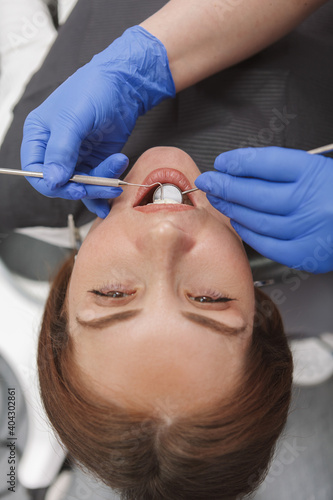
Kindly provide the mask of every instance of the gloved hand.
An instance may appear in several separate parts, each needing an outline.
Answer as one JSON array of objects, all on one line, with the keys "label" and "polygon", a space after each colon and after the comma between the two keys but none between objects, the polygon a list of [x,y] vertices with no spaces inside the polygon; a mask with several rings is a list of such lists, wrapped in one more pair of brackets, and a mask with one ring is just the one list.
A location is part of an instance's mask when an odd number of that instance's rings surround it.
[{"label": "gloved hand", "polygon": [[312,155],[303,151],[273,147],[265,148],[247,148],[226,152],[217,157],[214,165],[217,172],[206,172],[200,175],[195,182],[196,186],[207,193],[207,198],[214,207],[231,219],[231,223],[243,240],[264,256],[290,267],[304,270],[314,273],[323,273],[333,270],[333,160],[319,155]]},{"label": "gloved hand", "polygon": [[[44,179],[27,179],[38,191],[47,196],[77,199],[89,197],[109,198],[122,191],[118,188],[98,188],[92,189],[85,186],[67,182],[72,175],[82,173],[96,175],[103,175],[92,170],[113,153],[119,153],[126,142],[135,125],[137,118],[166,98],[175,96],[175,87],[170,70],[165,47],[158,39],[139,26],[135,26],[127,30],[106,49],[93,57],[91,61],[77,71],[57,89],[37,108],[28,115],[25,123],[21,154],[22,170],[43,171]],[[111,174],[119,175],[124,169],[124,155],[118,156],[112,160]],[[86,205],[95,213],[108,211],[106,199],[101,205],[91,199]]]}]

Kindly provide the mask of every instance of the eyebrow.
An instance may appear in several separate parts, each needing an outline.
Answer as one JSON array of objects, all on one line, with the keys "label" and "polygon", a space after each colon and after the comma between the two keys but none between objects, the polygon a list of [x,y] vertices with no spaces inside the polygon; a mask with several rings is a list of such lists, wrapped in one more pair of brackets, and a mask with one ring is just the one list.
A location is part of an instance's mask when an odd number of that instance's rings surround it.
[{"label": "eyebrow", "polygon": [[[189,312],[183,311],[180,313],[190,321],[201,326],[203,326],[217,333],[229,336],[234,336],[244,332],[248,324],[246,323],[239,327],[232,327],[224,323],[205,316]],[[83,320],[78,316],[76,316],[77,322],[82,326],[95,329],[101,329],[136,317],[143,309],[137,309],[118,313],[87,321]]]},{"label": "eyebrow", "polygon": [[143,309],[135,309],[137,310],[132,310],[116,313],[98,318],[92,320],[86,321],[82,319],[78,316],[76,316],[76,321],[82,326],[91,328],[96,329],[101,329],[114,324],[131,319],[137,316]]},{"label": "eyebrow", "polygon": [[182,315],[191,321],[195,323],[205,327],[215,332],[228,336],[234,336],[239,334],[245,331],[247,327],[247,323],[245,322],[239,327],[233,327],[224,323],[205,316],[189,312],[182,311]]}]

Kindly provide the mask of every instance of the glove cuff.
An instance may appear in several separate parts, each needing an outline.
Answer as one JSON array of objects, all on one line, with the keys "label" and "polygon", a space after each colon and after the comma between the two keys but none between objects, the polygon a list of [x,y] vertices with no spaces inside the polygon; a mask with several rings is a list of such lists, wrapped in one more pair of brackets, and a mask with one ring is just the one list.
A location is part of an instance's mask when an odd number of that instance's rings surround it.
[{"label": "glove cuff", "polygon": [[[132,98],[138,103],[138,115],[142,115],[165,99],[171,97],[175,97],[176,93],[174,81],[171,73],[166,49],[162,42],[146,30],[140,26],[134,26],[128,29],[105,50],[93,58],[97,64],[102,64],[104,69],[109,73],[115,72],[118,78],[122,79],[123,84],[131,88],[124,89],[124,93],[130,93]],[[113,54],[117,55],[116,60]]]}]

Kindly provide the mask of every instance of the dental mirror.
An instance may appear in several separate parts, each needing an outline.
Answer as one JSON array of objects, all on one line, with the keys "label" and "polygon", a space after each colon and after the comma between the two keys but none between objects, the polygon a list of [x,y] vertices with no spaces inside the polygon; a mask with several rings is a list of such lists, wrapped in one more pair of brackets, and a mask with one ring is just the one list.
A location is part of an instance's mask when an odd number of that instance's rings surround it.
[{"label": "dental mirror", "polygon": [[153,198],[153,203],[177,203],[181,204],[183,201],[183,195],[181,190],[175,185],[166,183],[159,187],[154,191]]}]

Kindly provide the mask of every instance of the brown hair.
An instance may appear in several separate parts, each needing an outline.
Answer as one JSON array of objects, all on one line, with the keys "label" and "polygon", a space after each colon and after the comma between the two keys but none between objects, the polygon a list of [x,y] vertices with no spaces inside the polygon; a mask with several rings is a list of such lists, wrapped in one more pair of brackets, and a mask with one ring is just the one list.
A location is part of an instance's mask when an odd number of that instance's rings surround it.
[{"label": "brown hair", "polygon": [[54,280],[45,308],[38,346],[38,367],[41,397],[48,417],[74,462],[82,469],[89,471],[106,484],[118,492],[123,500],[221,500],[232,500],[254,491],[265,477],[273,454],[276,442],[286,422],[291,395],[292,371],[292,358],[284,332],[281,317],[274,303],[263,292],[255,289],[256,309],[252,342],[248,351],[244,377],[232,399],[221,403],[191,416],[178,417],[170,423],[141,411],[128,411],[91,393],[80,379],[81,375],[73,360],[73,342],[67,331],[67,316],[64,304],[74,261],[72,256],[64,264]]}]

